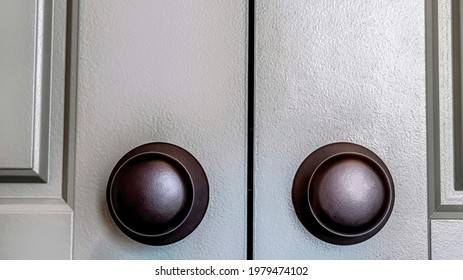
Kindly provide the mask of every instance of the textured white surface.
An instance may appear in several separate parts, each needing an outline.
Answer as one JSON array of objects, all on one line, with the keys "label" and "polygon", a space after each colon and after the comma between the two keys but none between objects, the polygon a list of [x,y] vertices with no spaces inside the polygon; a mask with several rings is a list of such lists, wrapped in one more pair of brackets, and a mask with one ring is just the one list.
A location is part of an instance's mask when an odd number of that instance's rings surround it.
[{"label": "textured white surface", "polygon": [[[426,156],[424,25],[424,1],[305,1],[276,1],[257,1],[256,14],[256,112],[255,243],[255,258],[262,259],[423,259],[428,257],[427,246]],[[297,169],[306,156],[319,147],[336,141],[348,141],[366,146],[381,157],[392,173],[396,189],[395,207],[387,224],[376,236],[363,243],[350,246],[335,246],[320,241],[307,232],[295,215],[291,199],[292,181]]]},{"label": "textured white surface", "polygon": [[436,260],[439,259],[456,259],[460,260],[463,259],[463,244],[462,240],[463,224],[463,220],[432,220],[431,223],[431,237],[432,241],[431,252],[431,258]]},{"label": "textured white surface", "polygon": [[[80,259],[245,259],[246,191],[246,44],[247,1],[226,0],[190,1],[93,1],[81,0],[80,13],[78,72],[78,92],[75,197],[75,230],[74,257]],[[184,240],[168,246],[154,247],[140,244],[123,235],[111,220],[107,211],[105,193],[108,177],[114,165],[128,150],[145,143],[159,141],[169,142],[183,147],[196,157],[205,169],[210,185],[210,203],[204,219],[197,229]]]}]

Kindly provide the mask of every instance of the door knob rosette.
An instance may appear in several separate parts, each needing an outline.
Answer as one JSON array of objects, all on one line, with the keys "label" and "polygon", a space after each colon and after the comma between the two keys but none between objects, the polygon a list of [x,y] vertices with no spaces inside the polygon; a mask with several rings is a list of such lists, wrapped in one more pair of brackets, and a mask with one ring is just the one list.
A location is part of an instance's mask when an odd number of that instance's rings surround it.
[{"label": "door knob rosette", "polygon": [[199,224],[204,216],[209,202],[209,188],[206,174],[198,161],[187,151],[177,146],[167,143],[150,143],[135,148],[122,157],[113,169],[109,178],[106,195],[108,207],[112,218],[121,231],[131,238],[141,243],[152,245],[165,245],[181,240],[191,233]]},{"label": "door knob rosette", "polygon": [[320,148],[308,156],[303,162],[299,168],[294,179],[292,193],[292,198],[297,216],[307,230],[320,239],[330,243],[341,245],[349,245],[365,241],[379,232],[386,223],[393,209],[395,191],[391,174],[384,163],[376,154],[364,147],[353,143],[333,143]]}]

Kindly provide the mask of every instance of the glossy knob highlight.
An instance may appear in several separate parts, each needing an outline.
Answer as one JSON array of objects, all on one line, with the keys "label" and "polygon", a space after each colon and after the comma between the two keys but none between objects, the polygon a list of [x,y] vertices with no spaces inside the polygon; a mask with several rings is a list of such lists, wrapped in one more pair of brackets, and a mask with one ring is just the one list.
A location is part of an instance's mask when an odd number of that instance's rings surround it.
[{"label": "glossy knob highlight", "polygon": [[341,245],[348,245],[362,242],[370,238],[380,231],[387,221],[392,211],[394,200],[394,189],[392,177],[385,164],[376,154],[362,146],[350,143],[333,143],[317,150],[307,157],[300,166],[294,179],[292,197],[297,216],[307,230],[320,239],[330,243]]},{"label": "glossy knob highlight", "polygon": [[138,147],[124,155],[114,168],[109,178],[107,190],[107,200],[109,211],[116,225],[129,237],[139,242],[150,245],[165,245],[181,240],[192,232],[200,223],[208,206],[209,196],[209,188],[205,172],[198,161],[187,151],[177,146],[166,143],[150,143]]}]

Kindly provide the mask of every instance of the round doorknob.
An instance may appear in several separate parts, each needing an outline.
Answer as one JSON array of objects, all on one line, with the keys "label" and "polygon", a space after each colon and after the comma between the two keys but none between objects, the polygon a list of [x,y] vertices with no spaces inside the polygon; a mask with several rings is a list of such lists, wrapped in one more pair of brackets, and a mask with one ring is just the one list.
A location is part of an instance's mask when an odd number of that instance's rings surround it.
[{"label": "round doorknob", "polygon": [[209,200],[209,188],[206,175],[200,163],[187,151],[177,146],[166,143],[149,143],[138,147],[125,154],[114,167],[109,178],[106,195],[109,211],[115,223],[124,234],[139,242],[150,245],[165,245],[181,240],[191,233],[198,226],[205,214]]},{"label": "round doorknob", "polygon": [[392,212],[395,194],[392,176],[384,163],[376,154],[364,147],[353,143],[333,143],[320,148],[311,154],[303,161],[294,178],[292,193],[292,198],[296,213],[299,219],[308,231],[321,240],[334,244],[343,245],[349,245],[362,242],[370,238],[380,231],[387,221]]}]

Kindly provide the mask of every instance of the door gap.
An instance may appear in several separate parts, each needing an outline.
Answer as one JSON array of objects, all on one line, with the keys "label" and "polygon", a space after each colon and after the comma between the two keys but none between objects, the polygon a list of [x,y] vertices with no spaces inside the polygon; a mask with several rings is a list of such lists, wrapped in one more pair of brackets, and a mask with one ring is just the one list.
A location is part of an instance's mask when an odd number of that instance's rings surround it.
[{"label": "door gap", "polygon": [[254,21],[255,13],[255,0],[249,0],[248,7],[248,64],[247,68],[248,74],[248,89],[247,96],[248,94],[247,127],[248,131],[247,138],[247,250],[246,257],[248,261],[254,259],[254,250],[253,246],[254,242],[254,170],[254,128],[255,104],[254,81],[254,72],[255,68],[254,59],[254,31],[255,19]]}]

